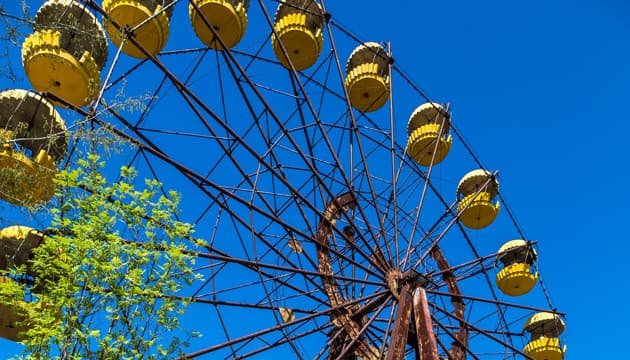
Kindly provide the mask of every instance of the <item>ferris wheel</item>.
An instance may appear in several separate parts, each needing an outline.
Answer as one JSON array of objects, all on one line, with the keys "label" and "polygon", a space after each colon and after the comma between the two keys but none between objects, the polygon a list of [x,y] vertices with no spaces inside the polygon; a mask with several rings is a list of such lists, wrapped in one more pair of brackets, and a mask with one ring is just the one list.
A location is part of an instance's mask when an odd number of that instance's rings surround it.
[{"label": "ferris wheel", "polygon": [[[196,225],[196,235],[207,240],[206,250],[196,252],[198,271],[206,279],[186,287],[184,296],[192,301],[181,324],[204,335],[192,343],[187,358],[408,359],[507,359],[562,360],[566,350],[560,339],[565,326],[561,313],[553,308],[538,272],[536,243],[526,238],[500,192],[498,171],[484,168],[458,130],[448,104],[432,100],[393,62],[392,44],[361,40],[334,20],[324,1],[304,0],[261,1],[235,0],[109,0],[101,1],[47,0],[40,6],[34,19],[34,31],[22,43],[22,65],[33,90],[10,89],[0,92],[0,165],[14,177],[28,179],[28,183],[2,182],[1,200],[20,206],[48,201],[53,195],[52,177],[63,162],[72,162],[72,141],[66,137],[67,119],[80,118],[124,141],[124,151],[111,156],[112,165],[125,164],[183,194],[181,218]],[[16,261],[24,264],[43,236],[36,230],[13,226],[0,231],[5,253],[19,254]],[[18,339],[9,308],[2,308],[1,338]],[[0,268],[8,267],[0,255]]]}]

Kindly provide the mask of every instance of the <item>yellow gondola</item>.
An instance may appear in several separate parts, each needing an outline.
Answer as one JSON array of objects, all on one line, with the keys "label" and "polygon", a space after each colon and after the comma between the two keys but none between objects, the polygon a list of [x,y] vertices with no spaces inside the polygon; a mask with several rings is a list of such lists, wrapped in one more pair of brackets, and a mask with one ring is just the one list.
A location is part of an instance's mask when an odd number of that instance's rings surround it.
[{"label": "yellow gondola", "polygon": [[380,44],[372,42],[368,42],[357,47],[351,54],[346,65],[346,75],[345,83],[351,105],[358,110],[364,112],[369,112],[377,110],[383,106],[387,101],[389,97],[389,68],[390,58],[386,51]]},{"label": "yellow gondola", "polygon": [[79,107],[86,105],[98,95],[100,88],[100,71],[104,66],[107,60],[107,43],[104,30],[94,15],[87,10],[85,6],[74,0],[47,0],[38,11],[34,20],[36,31],[25,39],[22,48],[22,62],[27,76],[33,87],[38,91],[45,91],[50,92],[72,104]]},{"label": "yellow gondola", "polygon": [[488,226],[494,221],[500,208],[499,202],[492,203],[498,192],[499,186],[498,180],[489,172],[483,169],[479,169],[470,172],[463,177],[458,185],[456,193],[459,201],[457,210],[460,215],[461,222],[467,227],[473,229],[480,229]]},{"label": "yellow gondola", "polygon": [[[165,46],[169,37],[170,29],[170,18],[172,14],[173,8],[172,4],[175,0],[104,0],[102,7],[112,20],[123,28],[135,29],[133,32],[133,38],[152,55],[158,54]],[[116,47],[120,47],[124,36],[111,22],[106,20],[104,24],[106,30]],[[128,39],[122,47],[122,52],[130,56],[141,59],[147,58],[147,55],[131,42]]]},{"label": "yellow gondola", "polygon": [[520,296],[525,294],[532,290],[538,279],[538,274],[531,273],[531,266],[536,259],[537,255],[534,249],[524,240],[513,240],[504,244],[498,251],[498,258],[504,266],[502,270],[497,275],[495,280],[497,285],[502,292],[511,296]]},{"label": "yellow gondola", "polygon": [[[436,103],[429,102],[418,106],[409,118],[407,129],[408,133],[407,152],[415,162],[423,166],[430,166],[432,159],[434,165],[440,163],[448,154],[452,145],[452,138],[448,133],[450,129],[450,115],[444,110],[442,106]],[[436,140],[438,142],[436,149]]]},{"label": "yellow gondola", "polygon": [[[18,341],[23,340],[19,334],[29,330],[30,326],[25,323],[25,318],[20,311],[19,309],[21,302],[15,307],[6,304],[0,303],[0,337],[4,338],[11,341]],[[13,286],[13,280],[4,276],[0,276],[0,287],[5,286]]]},{"label": "yellow gondola", "polygon": [[[200,40],[209,47],[218,50],[222,50],[220,43],[215,38],[213,33],[209,28],[204,19],[205,18],[225,44],[227,48],[231,48],[237,45],[243,37],[247,28],[247,10],[249,6],[249,0],[195,0],[189,3],[189,17],[194,30]],[[195,9],[194,3],[199,10]]]},{"label": "yellow gondola", "polygon": [[15,89],[0,92],[0,136],[2,140],[0,150],[0,198],[17,205],[30,205],[47,201],[54,195],[55,187],[53,183],[53,178],[56,172],[56,163],[65,157],[67,145],[66,129],[65,124],[51,103],[35,93],[24,90]]},{"label": "yellow gondola", "polygon": [[[0,230],[0,270],[8,270],[13,267],[28,265],[28,262],[32,256],[33,249],[40,245],[43,241],[43,237],[42,233],[31,228],[20,226],[11,226]],[[0,304],[0,337],[13,341],[17,341],[21,340],[19,334],[29,329],[28,325],[24,323],[25,318],[20,314],[20,305],[26,303],[22,302],[18,302],[15,308],[6,304]],[[11,286],[16,285],[11,278],[0,276],[0,286]]]},{"label": "yellow gondola", "polygon": [[[24,265],[28,265],[28,261],[32,258],[33,250],[42,243],[44,237],[42,233],[29,227],[16,225],[4,228],[0,232],[0,270],[7,270],[13,267],[18,267]],[[31,271],[27,270],[27,274],[34,275]]]},{"label": "yellow gondola", "polygon": [[[324,14],[322,9],[316,1],[282,0],[275,14],[274,29],[278,37],[272,34],[272,46],[276,56],[286,68],[290,68],[289,61],[292,63],[296,70],[300,71],[308,68],[316,62],[321,52],[323,45],[323,36]],[[281,42],[284,46],[289,57],[288,61],[281,47]]]},{"label": "yellow gondola", "polygon": [[[9,271],[13,268],[24,266],[26,270],[24,274],[30,276],[30,279],[20,278],[19,281],[28,280],[31,293],[43,293],[46,283],[53,280],[46,275],[42,276],[38,270],[34,270],[30,261],[34,258],[34,250],[44,243],[45,237],[43,233],[30,227],[15,225],[0,230],[0,271]],[[59,248],[54,254],[63,262],[67,262],[67,258]]]},{"label": "yellow gondola", "polygon": [[[34,278],[39,276],[31,266],[30,261],[33,257],[33,251],[44,242],[44,233],[31,228],[22,226],[11,226],[0,230],[0,270],[8,272],[13,268],[26,265],[26,274]],[[23,339],[23,332],[29,330],[33,325],[27,318],[33,304],[37,307],[46,306],[40,301],[32,304],[33,297],[28,301],[10,301],[11,305],[4,303],[0,303],[0,337],[17,342]],[[23,286],[24,277],[17,280],[0,275],[0,287]],[[36,286],[30,286],[31,294],[43,292],[42,282],[35,282]],[[61,320],[61,311],[57,310],[52,313],[54,323],[49,326],[56,326],[57,322]],[[63,262],[66,258],[60,251],[56,253]],[[48,283],[55,283],[51,278]]]},{"label": "yellow gondola", "polygon": [[524,331],[531,333],[531,341],[525,347],[522,352],[536,360],[562,360],[566,351],[566,346],[561,346],[559,337],[563,332],[565,328],[565,324],[559,316],[548,312],[542,312],[536,314],[529,319],[524,326]]}]

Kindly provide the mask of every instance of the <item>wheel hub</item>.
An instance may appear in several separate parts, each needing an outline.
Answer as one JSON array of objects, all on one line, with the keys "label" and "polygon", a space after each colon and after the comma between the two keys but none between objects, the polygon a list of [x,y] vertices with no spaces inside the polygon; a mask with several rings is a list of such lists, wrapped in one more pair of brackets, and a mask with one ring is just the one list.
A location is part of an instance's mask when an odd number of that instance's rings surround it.
[{"label": "wheel hub", "polygon": [[428,282],[426,278],[416,271],[412,269],[403,272],[396,270],[390,270],[387,275],[387,282],[389,289],[395,298],[398,300],[400,299],[400,292],[403,287],[408,284],[412,290],[413,289],[422,286]]}]

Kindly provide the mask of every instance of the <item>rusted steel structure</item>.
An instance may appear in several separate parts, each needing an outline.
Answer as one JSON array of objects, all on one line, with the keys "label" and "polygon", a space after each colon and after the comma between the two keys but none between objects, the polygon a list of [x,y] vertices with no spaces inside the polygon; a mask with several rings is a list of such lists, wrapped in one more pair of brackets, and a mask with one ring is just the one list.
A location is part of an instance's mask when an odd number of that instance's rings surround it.
[{"label": "rusted steel structure", "polygon": [[[189,301],[209,318],[186,325],[209,335],[196,342],[185,358],[285,358],[347,360],[442,360],[535,358],[546,351],[540,324],[563,324],[551,304],[541,281],[530,281],[536,268],[535,242],[528,241],[498,189],[498,172],[486,170],[461,135],[447,105],[433,101],[394,64],[391,44],[360,41],[336,22],[323,1],[302,0],[280,1],[271,7],[261,0],[119,1],[71,1],[74,10],[97,15],[117,40],[108,53],[116,53],[102,79],[89,84],[95,89],[85,101],[74,101],[54,89],[41,94],[132,147],[130,165],[142,163],[147,173],[160,180],[175,177],[188,184],[184,197],[191,196],[199,213],[194,222],[209,241],[203,251],[191,251],[207,280],[186,289],[186,293],[163,295]],[[497,200],[503,205],[506,222],[512,224],[520,241],[491,254],[483,253],[473,232],[490,226],[499,215]],[[108,105],[108,96],[133,79],[153,90],[139,114]],[[169,23],[176,16],[175,7],[186,8],[192,33],[200,39],[204,47],[180,49]],[[472,171],[457,186],[441,180],[446,171],[452,179],[464,174],[447,167],[456,147],[470,155]],[[394,83],[414,94],[417,107],[405,125],[395,116],[394,103],[400,90]],[[552,314],[526,325],[534,344],[523,350],[517,340],[524,338],[521,324],[513,325],[533,312]],[[509,296],[538,290],[544,301],[531,305],[505,300],[495,286]],[[268,36],[253,47],[245,47],[254,22],[268,30]],[[563,357],[558,331],[553,332],[553,356]],[[516,265],[528,270],[499,276],[500,269]],[[126,53],[134,59],[132,65],[120,65]],[[205,77],[209,68],[218,70],[216,77]],[[191,60],[183,72],[180,59]],[[140,31],[144,26],[160,30]]]}]

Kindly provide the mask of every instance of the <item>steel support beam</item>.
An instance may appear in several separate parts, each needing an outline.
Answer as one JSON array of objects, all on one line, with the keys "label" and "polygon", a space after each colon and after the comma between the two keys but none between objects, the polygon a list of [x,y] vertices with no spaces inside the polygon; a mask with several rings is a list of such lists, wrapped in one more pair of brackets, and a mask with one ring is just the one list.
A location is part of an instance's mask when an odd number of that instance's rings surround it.
[{"label": "steel support beam", "polygon": [[400,291],[398,307],[394,327],[390,341],[390,345],[387,352],[387,360],[404,360],[409,331],[409,327],[411,318],[411,314],[413,303],[413,299],[411,285],[407,282]]},{"label": "steel support beam", "polygon": [[425,289],[421,287],[416,289],[413,298],[413,306],[418,347],[417,352],[420,360],[439,360],[436,341],[432,326],[432,322]]}]

